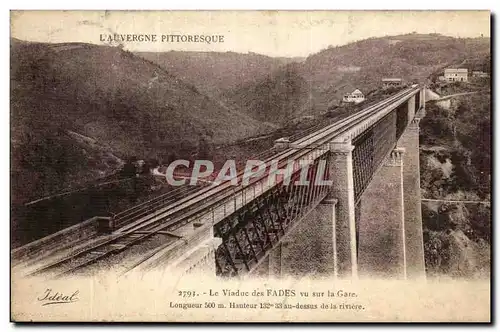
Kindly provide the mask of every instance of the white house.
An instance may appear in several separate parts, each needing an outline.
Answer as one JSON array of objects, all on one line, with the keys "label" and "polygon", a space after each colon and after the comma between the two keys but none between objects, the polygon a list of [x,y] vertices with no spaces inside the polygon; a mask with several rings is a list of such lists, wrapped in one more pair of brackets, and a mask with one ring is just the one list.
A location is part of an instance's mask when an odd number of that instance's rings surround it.
[{"label": "white house", "polygon": [[467,82],[468,78],[468,70],[465,68],[459,68],[457,69],[451,68],[444,70],[444,76],[446,81],[454,81]]},{"label": "white house", "polygon": [[346,93],[343,97],[343,102],[354,103],[359,103],[365,100],[365,96],[358,88],[351,93]]}]

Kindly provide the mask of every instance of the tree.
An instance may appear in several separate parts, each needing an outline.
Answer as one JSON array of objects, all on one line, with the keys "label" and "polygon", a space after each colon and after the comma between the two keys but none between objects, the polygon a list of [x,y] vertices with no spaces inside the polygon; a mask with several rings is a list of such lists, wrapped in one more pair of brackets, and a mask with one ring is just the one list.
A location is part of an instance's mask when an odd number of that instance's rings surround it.
[{"label": "tree", "polygon": [[135,157],[130,157],[125,164],[122,169],[121,172],[122,177],[127,178],[131,177],[135,177],[136,173],[136,167],[135,163],[137,160],[137,158]]},{"label": "tree", "polygon": [[209,159],[211,156],[212,155],[212,151],[211,147],[207,141],[203,136],[200,136],[198,143],[198,147],[197,156],[199,159]]}]

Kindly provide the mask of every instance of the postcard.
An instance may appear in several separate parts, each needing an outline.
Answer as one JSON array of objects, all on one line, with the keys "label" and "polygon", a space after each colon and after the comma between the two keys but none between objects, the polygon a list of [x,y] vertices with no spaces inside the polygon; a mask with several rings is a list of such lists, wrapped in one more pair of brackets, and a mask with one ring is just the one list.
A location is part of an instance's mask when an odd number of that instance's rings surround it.
[{"label": "postcard", "polygon": [[490,11],[104,11],[11,11],[10,61],[11,231],[11,322],[491,322],[491,68]]}]

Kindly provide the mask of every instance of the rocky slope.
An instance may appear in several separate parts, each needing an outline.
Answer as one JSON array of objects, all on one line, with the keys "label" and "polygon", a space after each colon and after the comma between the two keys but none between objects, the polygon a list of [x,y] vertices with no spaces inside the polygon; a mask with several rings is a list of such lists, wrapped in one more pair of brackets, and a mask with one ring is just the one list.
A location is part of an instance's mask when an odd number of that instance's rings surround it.
[{"label": "rocky slope", "polygon": [[[429,276],[448,276],[456,278],[488,278],[490,270],[491,238],[491,152],[491,93],[489,89],[489,82],[483,82],[478,93],[454,97],[450,99],[450,105],[444,108],[432,101],[426,104],[427,114],[420,124],[421,162],[421,184],[423,197],[441,201],[424,201],[422,205],[424,228],[424,240],[426,264]],[[441,87],[441,91],[461,91],[478,87],[473,84],[455,84]]]}]

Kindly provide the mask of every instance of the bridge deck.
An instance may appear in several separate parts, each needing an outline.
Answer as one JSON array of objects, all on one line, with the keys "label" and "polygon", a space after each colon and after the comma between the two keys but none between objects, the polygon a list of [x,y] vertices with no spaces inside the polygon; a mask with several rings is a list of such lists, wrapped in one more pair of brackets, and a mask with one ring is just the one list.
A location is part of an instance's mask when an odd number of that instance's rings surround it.
[{"label": "bridge deck", "polygon": [[[194,224],[204,225],[208,224],[213,225],[275,186],[267,182],[267,174],[259,178],[251,178],[248,186],[233,186],[229,180],[217,185],[207,186],[160,208],[122,227],[100,241],[91,240],[87,245],[69,249],[46,258],[28,269],[28,274],[51,271],[57,275],[92,270],[96,267],[119,267],[125,271],[133,267],[135,259],[142,257],[190,236],[195,229]],[[316,160],[329,150],[329,143],[337,137],[349,136],[353,128],[366,125],[371,119],[380,117],[381,111],[392,109],[418,91],[417,86],[403,90],[382,101],[378,102],[322,128],[293,141],[290,147],[276,153],[266,159],[266,165],[270,165],[271,161],[278,161],[279,168],[284,168],[289,160]],[[244,179],[241,171],[238,175],[239,184]]]}]

